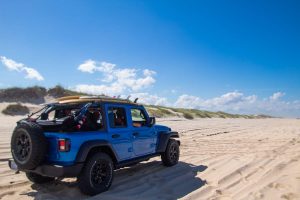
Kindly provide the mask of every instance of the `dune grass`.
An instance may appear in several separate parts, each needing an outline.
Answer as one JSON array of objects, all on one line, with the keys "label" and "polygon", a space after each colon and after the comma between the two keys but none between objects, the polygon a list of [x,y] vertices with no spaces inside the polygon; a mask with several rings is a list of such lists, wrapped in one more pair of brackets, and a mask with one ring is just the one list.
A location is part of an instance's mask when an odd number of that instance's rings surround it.
[{"label": "dune grass", "polygon": [[163,107],[157,106],[152,106],[146,105],[145,107],[147,110],[149,114],[149,115],[160,118],[165,117],[170,117],[175,116],[177,115],[173,113],[168,109]]},{"label": "dune grass", "polygon": [[44,96],[47,95],[47,91],[45,88],[37,86],[33,86],[35,87],[21,88],[16,87],[5,89],[1,89],[0,92],[0,102],[10,102],[37,103],[43,103],[44,101]]},{"label": "dune grass", "polygon": [[228,113],[219,111],[218,112],[214,112],[202,110],[193,109],[177,108],[168,107],[160,106],[146,106],[147,110],[150,110],[150,115],[153,114],[152,116],[159,117],[183,117],[187,119],[202,118],[241,118],[250,119],[271,118],[271,116],[265,115],[252,115],[232,114]]},{"label": "dune grass", "polygon": [[185,112],[183,113],[183,117],[190,120],[194,119],[194,117],[191,113]]},{"label": "dune grass", "polygon": [[6,107],[2,112],[3,114],[8,115],[14,116],[17,115],[24,115],[29,114],[29,108],[25,106],[21,105],[23,104],[17,103],[19,104],[11,104]]},{"label": "dune grass", "polygon": [[52,88],[48,89],[38,86],[29,87],[25,88],[15,87],[4,89],[0,89],[0,102],[17,102],[28,103],[32,103],[36,104],[45,103],[45,96],[49,95],[55,98],[63,97],[63,96],[84,95],[88,95],[84,93],[81,93],[66,89],[59,85],[56,86]]},{"label": "dune grass", "polygon": [[49,89],[47,92],[48,95],[56,98],[67,96],[85,95],[87,95],[87,94],[74,91],[66,89],[59,85],[58,85],[54,87]]}]

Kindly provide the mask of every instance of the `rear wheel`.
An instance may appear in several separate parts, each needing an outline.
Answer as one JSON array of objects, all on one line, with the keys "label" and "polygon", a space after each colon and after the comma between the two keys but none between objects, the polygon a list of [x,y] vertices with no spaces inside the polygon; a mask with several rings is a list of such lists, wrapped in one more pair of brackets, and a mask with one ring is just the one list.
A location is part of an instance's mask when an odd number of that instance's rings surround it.
[{"label": "rear wheel", "polygon": [[108,190],[112,183],[113,177],[113,164],[112,160],[109,155],[100,152],[95,154],[87,161],[87,162],[78,178],[79,186],[80,190],[85,194],[90,195],[95,195]]},{"label": "rear wheel", "polygon": [[31,182],[39,184],[46,183],[53,181],[54,181],[55,178],[53,177],[48,177],[44,176],[31,172],[26,172],[26,175],[27,177]]},{"label": "rear wheel", "polygon": [[173,139],[170,139],[167,146],[165,151],[161,156],[162,161],[165,166],[172,166],[177,164],[179,159],[180,150],[179,149],[179,145],[177,141]]},{"label": "rear wheel", "polygon": [[11,143],[11,149],[12,155],[17,165],[21,169],[33,169],[39,165],[44,159],[46,153],[47,147],[47,142],[42,129],[38,124],[29,122],[27,123],[20,123],[15,129],[12,136]]}]

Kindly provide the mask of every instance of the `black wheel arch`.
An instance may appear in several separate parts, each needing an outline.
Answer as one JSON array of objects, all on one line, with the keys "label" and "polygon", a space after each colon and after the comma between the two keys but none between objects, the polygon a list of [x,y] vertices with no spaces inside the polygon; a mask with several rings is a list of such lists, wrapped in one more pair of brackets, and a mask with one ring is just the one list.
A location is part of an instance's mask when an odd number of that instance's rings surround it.
[{"label": "black wheel arch", "polygon": [[[158,142],[157,151],[159,153],[165,152],[168,142],[170,138],[179,138],[179,133],[174,131],[170,131],[172,132],[160,132],[159,134],[159,138]],[[178,139],[177,141],[180,146],[180,142]]]},{"label": "black wheel arch", "polygon": [[102,152],[107,154],[110,156],[114,163],[114,165],[116,165],[118,161],[118,158],[116,153],[111,145],[108,141],[104,140],[94,140],[92,141],[88,141],[83,143],[80,148],[77,154],[76,159],[75,161],[79,163],[85,162],[91,155],[97,152]]}]

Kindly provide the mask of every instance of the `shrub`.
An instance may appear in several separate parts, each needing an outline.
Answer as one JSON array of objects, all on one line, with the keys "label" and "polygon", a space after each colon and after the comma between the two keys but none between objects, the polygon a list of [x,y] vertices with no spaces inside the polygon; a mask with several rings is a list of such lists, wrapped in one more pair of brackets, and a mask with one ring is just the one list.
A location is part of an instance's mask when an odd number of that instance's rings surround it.
[{"label": "shrub", "polygon": [[203,118],[210,118],[210,116],[206,113],[197,112],[195,113],[196,117]]},{"label": "shrub", "polygon": [[173,115],[173,113],[166,109],[161,107],[158,107],[158,111],[159,109],[163,114],[164,115]]},{"label": "shrub", "polygon": [[3,114],[15,116],[13,115],[25,115],[29,113],[29,108],[18,103],[19,104],[11,104],[6,107],[2,112]]},{"label": "shrub", "polygon": [[58,85],[53,88],[51,88],[48,90],[48,94],[51,96],[55,97],[59,97],[66,96],[65,93],[65,89],[62,87]]},{"label": "shrub", "polygon": [[56,98],[67,96],[82,95],[88,95],[84,93],[81,93],[73,91],[66,89],[59,85],[58,85],[54,87],[49,89],[48,91],[48,95],[49,95]]},{"label": "shrub", "polygon": [[194,116],[192,114],[188,113],[184,112],[186,113],[183,113],[183,117],[187,119],[191,119],[190,120],[194,119]]},{"label": "shrub", "polygon": [[44,101],[44,97],[46,94],[46,89],[42,87],[37,86],[33,86],[35,87],[21,88],[16,87],[5,89],[0,90],[0,102],[19,102],[38,103],[43,103]]}]

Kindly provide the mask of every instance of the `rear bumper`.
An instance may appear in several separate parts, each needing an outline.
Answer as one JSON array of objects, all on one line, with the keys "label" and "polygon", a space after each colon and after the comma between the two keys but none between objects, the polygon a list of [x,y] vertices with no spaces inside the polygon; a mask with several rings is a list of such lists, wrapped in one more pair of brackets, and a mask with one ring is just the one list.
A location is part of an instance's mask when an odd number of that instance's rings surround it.
[{"label": "rear bumper", "polygon": [[17,171],[31,172],[39,174],[44,176],[53,177],[74,177],[78,176],[81,171],[82,167],[83,167],[83,163],[78,163],[74,165],[70,166],[49,165],[42,165],[32,170],[28,170],[18,169],[17,165],[15,164],[14,160],[10,159],[8,162],[10,169]]}]

